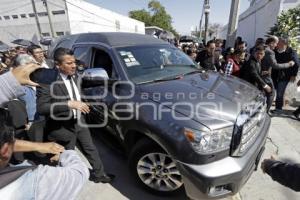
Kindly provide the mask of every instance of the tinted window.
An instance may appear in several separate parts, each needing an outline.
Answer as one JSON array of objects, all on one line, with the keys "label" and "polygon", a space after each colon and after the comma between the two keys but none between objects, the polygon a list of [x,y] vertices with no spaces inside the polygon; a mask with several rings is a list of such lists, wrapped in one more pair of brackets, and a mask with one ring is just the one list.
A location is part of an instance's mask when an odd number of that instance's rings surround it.
[{"label": "tinted window", "polygon": [[46,37],[50,36],[50,33],[46,32],[48,33],[42,33],[42,36]]},{"label": "tinted window", "polygon": [[59,36],[63,36],[64,34],[64,32],[56,32],[56,35]]},{"label": "tinted window", "polygon": [[46,12],[42,12],[38,13],[38,16],[42,17],[43,16],[47,16],[49,14]]},{"label": "tinted window", "polygon": [[52,14],[55,15],[65,14],[65,11],[63,10],[58,10],[56,11],[52,11]]}]

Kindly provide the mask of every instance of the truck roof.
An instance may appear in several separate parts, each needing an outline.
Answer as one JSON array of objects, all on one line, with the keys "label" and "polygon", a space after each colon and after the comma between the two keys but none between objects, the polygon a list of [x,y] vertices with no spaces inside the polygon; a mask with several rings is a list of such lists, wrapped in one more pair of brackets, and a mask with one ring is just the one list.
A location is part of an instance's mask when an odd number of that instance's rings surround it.
[{"label": "truck roof", "polygon": [[73,43],[94,42],[98,42],[106,44],[113,47],[124,46],[144,45],[151,44],[168,44],[168,43],[162,40],[160,40],[151,36],[140,34],[131,33],[111,32],[101,32],[97,33],[86,33],[78,34],[67,36],[65,37],[71,37],[69,38],[75,42]]}]

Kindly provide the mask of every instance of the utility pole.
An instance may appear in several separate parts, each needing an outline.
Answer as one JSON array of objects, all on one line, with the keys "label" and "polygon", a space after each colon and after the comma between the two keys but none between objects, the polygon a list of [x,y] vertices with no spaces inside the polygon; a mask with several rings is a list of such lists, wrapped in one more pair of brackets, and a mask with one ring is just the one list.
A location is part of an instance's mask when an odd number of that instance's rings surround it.
[{"label": "utility pole", "polygon": [[202,24],[204,12],[204,4],[203,2],[202,12],[199,26],[200,38],[203,39],[202,36]]},{"label": "utility pole", "polygon": [[231,5],[230,15],[229,19],[228,28],[227,36],[226,47],[233,47],[234,45],[235,40],[236,36],[237,28],[238,24],[239,12],[240,0],[232,0]]},{"label": "utility pole", "polygon": [[209,0],[205,0],[204,6],[205,20],[205,34],[204,39],[205,43],[207,43],[208,35],[208,29],[209,21],[210,7]]},{"label": "utility pole", "polygon": [[50,27],[51,35],[54,39],[55,35],[54,30],[51,17],[51,13],[48,6],[47,1],[48,0],[42,0],[44,5],[46,8],[48,16],[49,23]]},{"label": "utility pole", "polygon": [[32,5],[34,14],[35,16],[35,18],[38,30],[39,36],[41,38],[42,38],[42,34],[40,25],[37,13],[35,4],[34,0],[31,0]]}]

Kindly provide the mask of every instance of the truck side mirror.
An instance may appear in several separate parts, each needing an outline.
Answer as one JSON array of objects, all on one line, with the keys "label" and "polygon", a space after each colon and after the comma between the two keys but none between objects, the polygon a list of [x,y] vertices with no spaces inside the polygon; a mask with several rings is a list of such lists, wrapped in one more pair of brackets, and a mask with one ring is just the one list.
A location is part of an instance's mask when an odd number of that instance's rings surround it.
[{"label": "truck side mirror", "polygon": [[85,88],[92,87],[109,85],[113,83],[116,80],[110,80],[108,75],[105,69],[101,68],[91,68],[85,70],[82,76],[82,87]]}]

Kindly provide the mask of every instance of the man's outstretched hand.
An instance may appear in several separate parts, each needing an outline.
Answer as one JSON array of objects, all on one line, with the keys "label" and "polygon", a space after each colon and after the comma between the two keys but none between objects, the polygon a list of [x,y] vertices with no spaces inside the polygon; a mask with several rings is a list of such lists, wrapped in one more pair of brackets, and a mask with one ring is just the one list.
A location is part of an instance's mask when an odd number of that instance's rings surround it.
[{"label": "man's outstretched hand", "polygon": [[36,70],[40,68],[41,68],[41,66],[33,63],[28,64],[23,66],[14,67],[16,68],[12,69],[12,73],[17,80],[21,85],[25,85],[38,86],[38,84],[30,80],[30,74]]}]

